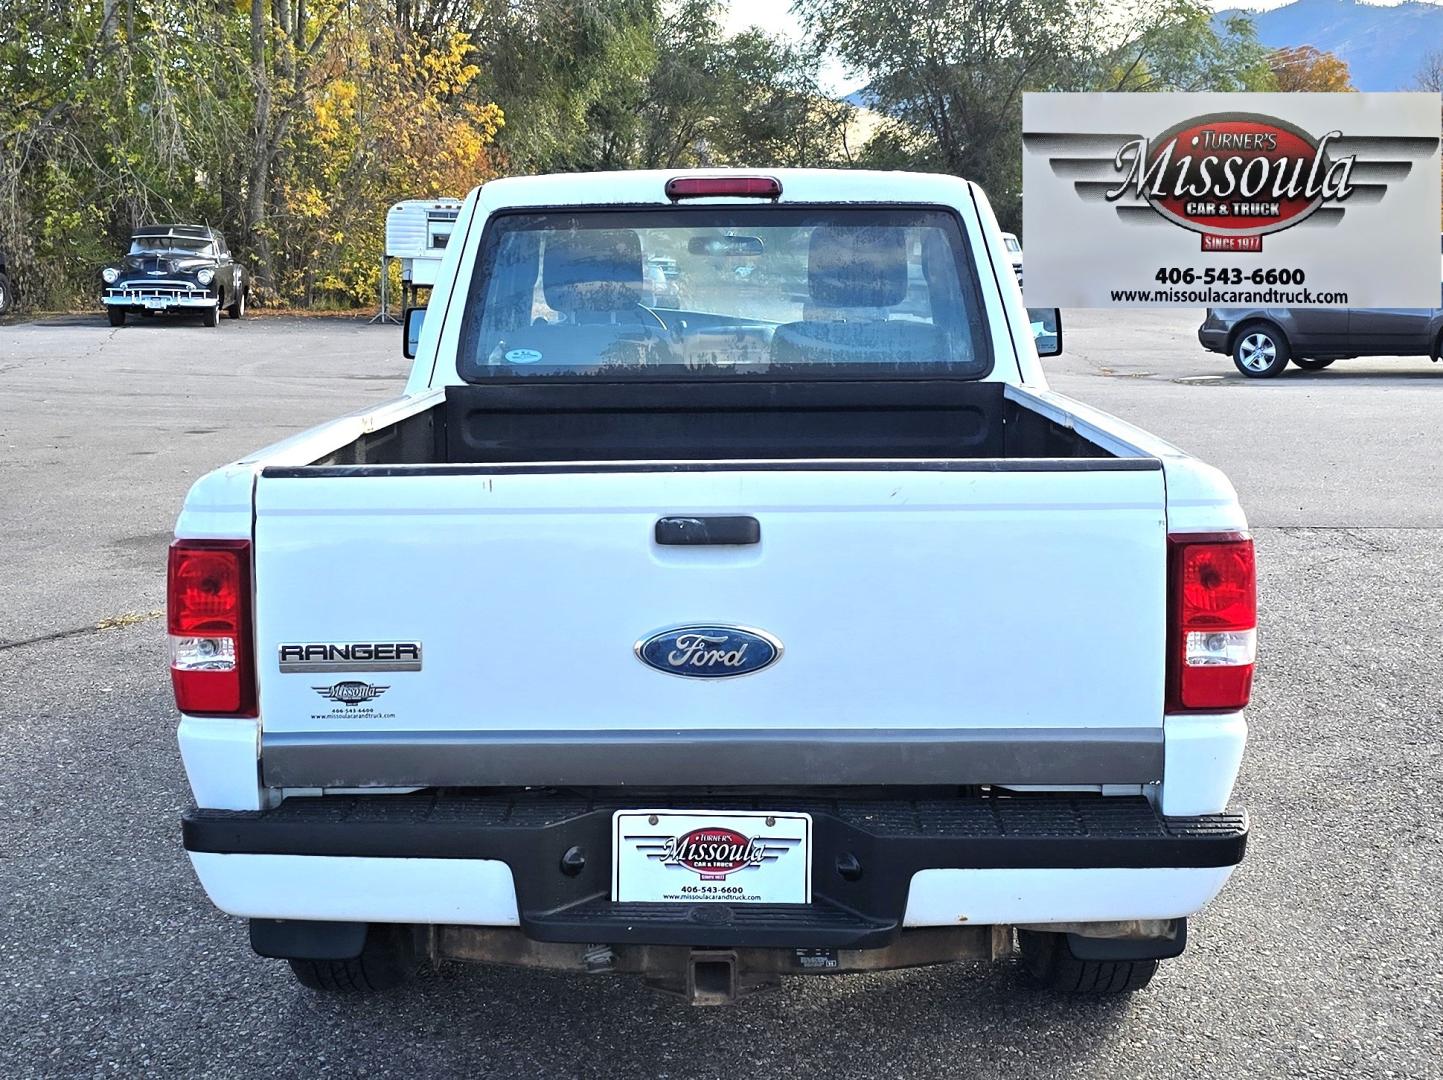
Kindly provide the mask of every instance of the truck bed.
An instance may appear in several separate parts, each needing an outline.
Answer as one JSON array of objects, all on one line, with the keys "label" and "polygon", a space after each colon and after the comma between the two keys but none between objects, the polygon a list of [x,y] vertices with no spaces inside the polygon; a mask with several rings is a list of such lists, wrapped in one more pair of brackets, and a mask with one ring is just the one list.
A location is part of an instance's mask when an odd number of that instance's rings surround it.
[{"label": "truck bed", "polygon": [[979,459],[1108,459],[1114,456],[1073,428],[1054,421],[1006,396],[1004,383],[945,380],[749,382],[530,381],[523,383],[451,386],[436,406],[364,435],[311,463],[316,466],[537,463],[596,461]]}]

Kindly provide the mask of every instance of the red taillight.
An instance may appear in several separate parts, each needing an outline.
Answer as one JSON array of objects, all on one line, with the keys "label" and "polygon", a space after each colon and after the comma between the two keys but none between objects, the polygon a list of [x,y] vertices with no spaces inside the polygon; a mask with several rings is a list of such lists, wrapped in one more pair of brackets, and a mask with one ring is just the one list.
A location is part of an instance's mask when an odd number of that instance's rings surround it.
[{"label": "red taillight", "polygon": [[1177,535],[1169,538],[1169,648],[1167,708],[1170,712],[1182,710],[1227,711],[1244,708],[1249,701],[1256,654],[1256,580],[1253,541],[1241,533],[1214,535]]},{"label": "red taillight", "polygon": [[773,177],[759,176],[720,176],[716,177],[675,177],[668,180],[665,186],[666,197],[674,201],[690,198],[711,197],[751,197],[777,199],[783,194],[780,181]]},{"label": "red taillight", "polygon": [[169,551],[168,578],[168,625],[172,680],[177,707],[184,713],[256,716],[251,637],[250,542],[238,540],[175,540]]}]

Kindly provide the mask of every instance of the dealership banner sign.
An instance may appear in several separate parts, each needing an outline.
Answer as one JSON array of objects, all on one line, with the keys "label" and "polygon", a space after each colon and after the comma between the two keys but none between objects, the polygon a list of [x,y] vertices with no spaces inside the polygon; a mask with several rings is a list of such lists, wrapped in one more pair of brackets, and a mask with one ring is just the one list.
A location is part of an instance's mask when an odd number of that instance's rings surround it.
[{"label": "dealership banner sign", "polygon": [[1245,305],[1434,308],[1440,305],[1440,97],[1435,93],[1156,94],[1025,94],[1023,120],[1025,295],[1029,304],[1061,307],[1214,306]]}]

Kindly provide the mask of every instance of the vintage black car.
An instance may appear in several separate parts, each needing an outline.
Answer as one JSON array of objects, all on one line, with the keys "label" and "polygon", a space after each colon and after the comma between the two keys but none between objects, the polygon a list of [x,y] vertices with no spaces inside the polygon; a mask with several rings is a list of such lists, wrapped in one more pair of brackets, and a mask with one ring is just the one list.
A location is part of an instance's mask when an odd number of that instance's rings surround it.
[{"label": "vintage black car", "polygon": [[4,252],[0,252],[0,317],[6,315],[15,302],[14,288],[10,277],[8,264]]},{"label": "vintage black car", "polygon": [[234,262],[222,233],[205,226],[183,225],[154,225],[137,230],[131,237],[128,251],[117,266],[108,267],[101,272],[104,283],[103,300],[112,326],[124,325],[128,312],[149,316],[159,313],[199,313],[207,326],[217,326],[222,308],[233,320],[244,316],[250,282],[243,266]]}]

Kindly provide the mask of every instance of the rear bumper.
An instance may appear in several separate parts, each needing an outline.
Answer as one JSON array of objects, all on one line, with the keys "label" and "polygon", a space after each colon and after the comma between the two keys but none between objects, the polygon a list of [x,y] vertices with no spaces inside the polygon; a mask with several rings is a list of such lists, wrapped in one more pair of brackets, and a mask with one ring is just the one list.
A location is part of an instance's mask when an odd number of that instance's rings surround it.
[{"label": "rear bumper", "polygon": [[1225,353],[1229,352],[1228,341],[1230,330],[1230,325],[1209,318],[1202,323],[1198,330],[1198,340],[1204,349],[1220,353]]},{"label": "rear bumper", "polygon": [[[609,900],[611,814],[620,804],[555,794],[423,794],[289,799],[271,811],[192,810],[183,821],[184,844],[210,897],[224,911],[245,917],[518,926],[535,941],[706,946],[877,948],[893,942],[903,927],[1088,922],[1181,918],[1196,913],[1223,885],[1245,850],[1248,824],[1245,813],[1163,818],[1144,798],[1031,796],[958,798],[924,801],[769,800],[767,806],[813,814],[813,902],[808,905],[620,905]],[[687,804],[757,807],[754,800],[717,799],[694,793]],[[658,805],[656,793],[635,792],[626,805]],[[561,856],[578,848],[585,864],[565,871]],[[674,804],[686,797],[674,791],[660,797]]]}]

